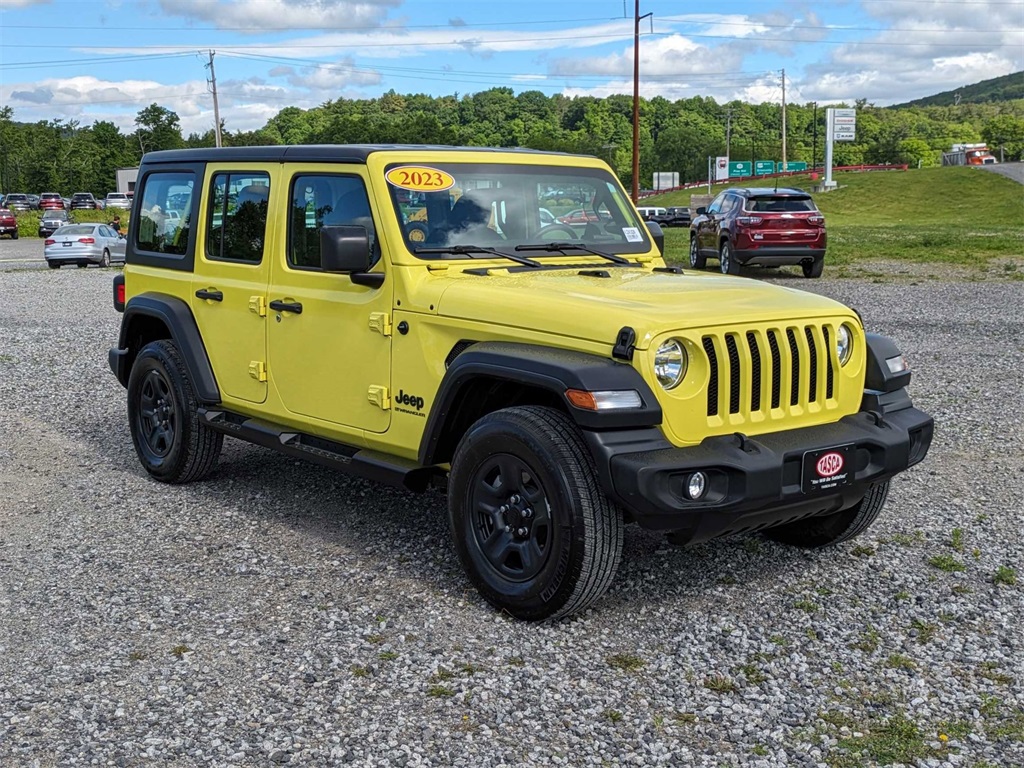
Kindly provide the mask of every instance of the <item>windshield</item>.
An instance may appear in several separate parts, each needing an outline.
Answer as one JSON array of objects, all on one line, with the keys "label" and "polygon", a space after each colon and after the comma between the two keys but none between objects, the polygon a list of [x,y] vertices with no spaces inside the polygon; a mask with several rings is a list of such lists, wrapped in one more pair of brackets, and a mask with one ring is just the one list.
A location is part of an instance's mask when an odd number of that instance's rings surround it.
[{"label": "windshield", "polygon": [[[481,246],[508,251],[518,246],[569,242],[617,253],[647,253],[652,247],[646,232],[617,181],[604,169],[491,163],[437,163],[428,167],[405,164],[390,165],[386,174],[398,219],[402,222],[407,248],[416,255],[418,248],[434,252],[417,254],[423,258],[445,258],[438,250],[460,246]],[[542,250],[531,253],[531,257],[544,256]],[[551,255],[564,255],[553,250]]]}]

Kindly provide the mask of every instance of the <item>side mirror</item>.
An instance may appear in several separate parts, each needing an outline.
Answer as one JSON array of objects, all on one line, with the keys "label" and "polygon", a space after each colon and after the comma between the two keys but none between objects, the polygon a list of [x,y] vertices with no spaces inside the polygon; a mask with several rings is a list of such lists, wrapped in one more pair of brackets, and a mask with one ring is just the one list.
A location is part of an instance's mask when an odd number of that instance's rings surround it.
[{"label": "side mirror", "polygon": [[707,208],[703,206],[696,208],[696,214],[699,215],[705,215],[707,212]]},{"label": "side mirror", "polygon": [[648,221],[647,226],[656,247],[661,255],[663,256],[665,252],[665,237],[662,229],[659,223],[655,221]]},{"label": "side mirror", "polygon": [[369,238],[365,227],[356,225],[323,226],[320,231],[321,265],[324,272],[349,274],[354,283],[378,288],[384,281],[384,272],[370,273],[371,257]]}]

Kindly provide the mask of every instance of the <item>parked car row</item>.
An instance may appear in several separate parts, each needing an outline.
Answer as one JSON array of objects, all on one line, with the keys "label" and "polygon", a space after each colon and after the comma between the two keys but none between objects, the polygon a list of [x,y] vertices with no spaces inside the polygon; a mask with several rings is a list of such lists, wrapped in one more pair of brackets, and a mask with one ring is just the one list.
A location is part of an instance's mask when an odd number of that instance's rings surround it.
[{"label": "parked car row", "polygon": [[61,209],[65,210],[119,208],[124,209],[131,209],[131,197],[125,193],[117,192],[108,193],[105,198],[98,198],[91,193],[85,192],[76,192],[69,199],[56,192],[44,192],[38,195],[23,193],[9,193],[5,195],[0,195],[0,207],[18,211]]},{"label": "parked car row", "polygon": [[[62,208],[44,209],[39,221],[38,232],[38,237],[48,237],[58,231],[60,228],[75,224],[72,214]],[[19,227],[17,219],[13,210],[6,208],[0,207],[0,236],[8,236],[12,239],[19,239]],[[119,233],[117,227],[120,217],[115,214],[114,221],[107,225],[112,230]],[[87,226],[94,226],[91,222]]]}]

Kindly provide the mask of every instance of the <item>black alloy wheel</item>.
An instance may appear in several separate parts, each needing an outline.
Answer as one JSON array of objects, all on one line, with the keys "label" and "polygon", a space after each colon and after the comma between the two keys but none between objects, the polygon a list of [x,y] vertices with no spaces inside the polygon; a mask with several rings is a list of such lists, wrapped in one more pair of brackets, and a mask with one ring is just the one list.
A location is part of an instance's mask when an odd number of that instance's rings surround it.
[{"label": "black alloy wheel", "polygon": [[500,577],[513,582],[523,582],[536,577],[543,569],[551,552],[554,534],[547,493],[534,470],[520,457],[509,454],[497,454],[490,457],[478,467],[471,480],[474,502],[472,526],[475,546],[487,563]]},{"label": "black alloy wheel", "polygon": [[141,383],[139,393],[139,407],[136,415],[138,432],[146,450],[154,459],[163,459],[169,454],[174,444],[178,418],[170,383],[162,370],[153,368],[146,373]]}]

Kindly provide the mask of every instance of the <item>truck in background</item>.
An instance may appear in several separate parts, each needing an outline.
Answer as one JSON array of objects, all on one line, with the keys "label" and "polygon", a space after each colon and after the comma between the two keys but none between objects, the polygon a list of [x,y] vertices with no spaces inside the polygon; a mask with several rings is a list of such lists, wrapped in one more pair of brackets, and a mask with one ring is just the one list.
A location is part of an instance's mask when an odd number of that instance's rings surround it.
[{"label": "truck in background", "polygon": [[983,165],[996,164],[997,160],[991,153],[986,144],[982,143],[960,143],[952,145],[952,151],[942,155],[942,165],[946,166],[965,165]]}]

